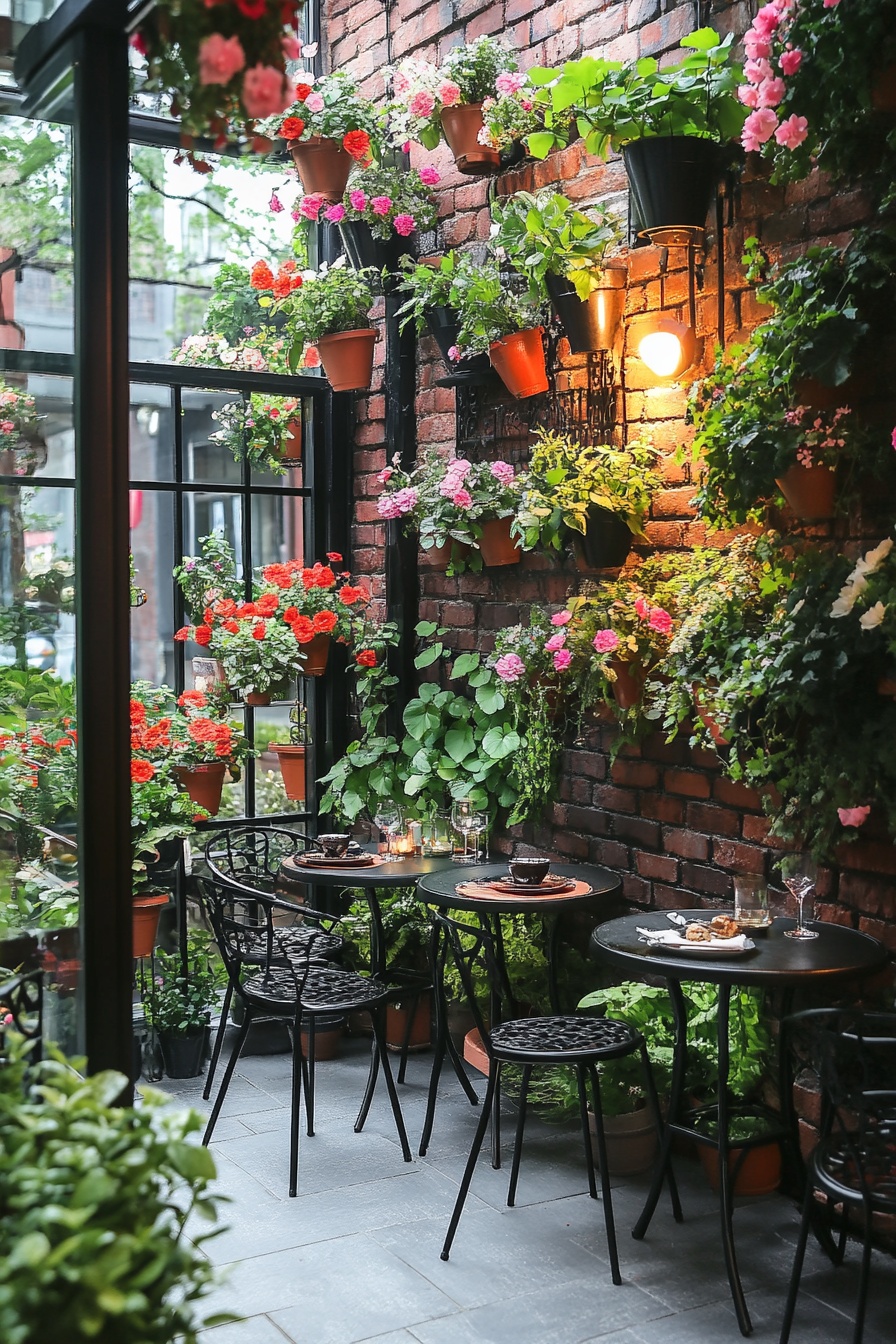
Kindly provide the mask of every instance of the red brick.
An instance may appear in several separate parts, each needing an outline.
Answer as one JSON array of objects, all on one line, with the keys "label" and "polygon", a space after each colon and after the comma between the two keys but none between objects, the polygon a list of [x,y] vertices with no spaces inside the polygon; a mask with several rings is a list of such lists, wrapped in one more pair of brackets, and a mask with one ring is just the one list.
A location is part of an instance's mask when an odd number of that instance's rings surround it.
[{"label": "red brick", "polygon": [[558,831],[553,838],[555,847],[558,853],[570,856],[575,859],[583,861],[587,860],[589,856],[589,841],[583,837],[564,831]]},{"label": "red brick", "polygon": [[685,811],[685,803],[681,799],[670,797],[661,793],[654,794],[642,794],[640,801],[640,815],[656,820],[668,823],[679,824],[684,821]]},{"label": "red brick", "polygon": [[765,871],[765,851],[760,848],[730,841],[716,840],[713,845],[713,862],[722,868],[736,872],[762,875]]},{"label": "red brick", "polygon": [[600,784],[595,786],[594,793],[594,799],[595,805],[613,812],[635,813],[637,809],[637,796],[632,790],[616,788],[611,785]]},{"label": "red brick", "polygon": [[739,817],[735,812],[708,804],[692,803],[687,808],[687,824],[697,830],[720,835],[737,836],[739,831]]},{"label": "red brick", "polygon": [[657,854],[641,853],[636,856],[636,867],[641,876],[652,879],[659,879],[666,882],[675,883],[678,879],[678,861],[671,857]]},{"label": "red brick", "polygon": [[658,848],[660,843],[660,824],[645,818],[636,817],[618,816],[613,819],[613,834],[618,838],[629,840],[638,845]]},{"label": "red brick", "polygon": [[839,897],[841,902],[851,906],[868,915],[893,919],[896,915],[896,883],[881,877],[869,877],[850,872],[841,873],[839,888]]},{"label": "red brick", "polygon": [[689,862],[683,862],[681,868],[681,880],[683,884],[705,894],[722,897],[730,894],[730,879],[728,875],[710,867],[705,867]]},{"label": "red brick", "polygon": [[720,777],[714,781],[712,793],[715,800],[734,807],[761,810],[761,799],[756,791],[739,782]]},{"label": "red brick", "polygon": [[666,770],[664,778],[664,786],[667,792],[697,799],[709,799],[711,795],[711,788],[710,781],[703,775],[693,771],[675,770]]},{"label": "red brick", "polygon": [[663,834],[663,847],[666,852],[690,859],[708,859],[710,851],[710,841],[707,836],[698,834],[688,830],[678,830],[664,829]]},{"label": "red brick", "polygon": [[663,884],[654,882],[653,887],[653,896],[655,905],[659,908],[664,910],[675,909],[696,909],[702,907],[702,899],[695,893],[689,892],[677,887],[671,888]]},{"label": "red brick", "polygon": [[656,766],[639,760],[625,759],[620,755],[611,768],[610,777],[614,784],[625,785],[633,787],[654,788],[659,784],[659,771]]},{"label": "red brick", "polygon": [[622,883],[622,893],[626,900],[647,907],[651,902],[651,890],[649,882],[633,874],[629,873],[623,876]]},{"label": "red brick", "polygon": [[615,869],[628,870],[630,865],[630,856],[629,849],[623,844],[617,841],[600,839],[591,841],[590,856],[591,861]]}]

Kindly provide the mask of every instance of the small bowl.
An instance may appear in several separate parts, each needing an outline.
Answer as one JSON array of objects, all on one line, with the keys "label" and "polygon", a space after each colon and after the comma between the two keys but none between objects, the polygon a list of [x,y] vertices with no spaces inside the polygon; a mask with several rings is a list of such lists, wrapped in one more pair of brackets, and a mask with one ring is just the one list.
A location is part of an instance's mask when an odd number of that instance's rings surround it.
[{"label": "small bowl", "polygon": [[317,836],[318,841],[322,847],[326,856],[332,858],[342,857],[348,849],[351,839],[350,834],[326,834]]},{"label": "small bowl", "polygon": [[531,857],[514,859],[509,862],[509,871],[514,882],[530,885],[537,885],[543,882],[549,873],[551,864],[549,859]]}]

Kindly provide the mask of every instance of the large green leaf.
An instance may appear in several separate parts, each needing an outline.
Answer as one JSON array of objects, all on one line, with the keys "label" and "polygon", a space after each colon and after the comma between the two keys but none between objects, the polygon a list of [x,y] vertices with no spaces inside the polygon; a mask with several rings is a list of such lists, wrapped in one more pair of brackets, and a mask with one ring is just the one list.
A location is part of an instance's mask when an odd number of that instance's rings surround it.
[{"label": "large green leaf", "polygon": [[446,733],[444,741],[445,749],[450,757],[456,762],[460,763],[473,752],[475,744],[474,734],[469,727],[451,729]]},{"label": "large green leaf", "polygon": [[490,715],[501,711],[506,703],[504,694],[494,684],[488,684],[477,688],[475,697],[477,703],[484,713]]}]

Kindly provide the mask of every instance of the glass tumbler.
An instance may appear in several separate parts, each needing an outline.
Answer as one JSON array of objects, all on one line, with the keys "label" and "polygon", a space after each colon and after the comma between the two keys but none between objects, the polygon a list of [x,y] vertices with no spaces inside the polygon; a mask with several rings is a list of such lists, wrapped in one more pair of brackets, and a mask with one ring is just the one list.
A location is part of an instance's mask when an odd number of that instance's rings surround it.
[{"label": "glass tumbler", "polygon": [[736,875],[734,879],[734,918],[743,927],[757,928],[768,927],[770,920],[767,884],[763,877],[752,875]]}]

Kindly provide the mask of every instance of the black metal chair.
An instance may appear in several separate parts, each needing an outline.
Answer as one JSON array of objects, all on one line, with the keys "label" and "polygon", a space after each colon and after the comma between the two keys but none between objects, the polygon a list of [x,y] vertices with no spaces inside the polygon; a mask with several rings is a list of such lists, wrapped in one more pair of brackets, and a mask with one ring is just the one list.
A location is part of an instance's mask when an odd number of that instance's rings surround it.
[{"label": "black metal chair", "polygon": [[[301,963],[307,956],[313,940],[315,959],[338,957],[345,940],[333,931],[340,923],[336,917],[312,913],[309,907],[281,900],[280,866],[284,861],[315,847],[316,843],[302,833],[279,828],[248,825],[223,831],[208,842],[204,852],[205,864],[213,877],[224,883],[234,883],[277,900],[278,919],[277,932],[279,944],[294,962]],[[234,991],[234,985],[228,980],[203,1095],[205,1101],[210,1098]],[[248,930],[245,935],[245,961],[265,965],[272,953],[272,919],[263,921],[256,933],[256,946],[252,948],[252,935]],[[308,1107],[309,1134],[313,1128],[314,1027],[311,1023],[309,1039],[310,1101]]]},{"label": "black metal chair", "polygon": [[[835,1266],[843,1261],[852,1212],[861,1214],[862,1256],[852,1344],[861,1344],[869,1283],[874,1213],[894,1216],[896,1207],[896,1014],[824,1009],[798,1013],[784,1023],[800,1056],[808,1058],[818,1075],[822,1099],[820,1139],[809,1160],[801,1222],[779,1344],[787,1344],[792,1326],[809,1232],[813,1230]],[[831,1225],[819,1229],[817,1221],[826,1208]],[[829,1233],[839,1232],[836,1243]]]},{"label": "black metal chair", "polygon": [[[500,930],[462,923],[441,912],[432,913],[440,943],[436,963],[443,990],[446,959],[449,952],[457,968],[489,1062],[485,1098],[440,1257],[447,1261],[489,1121],[493,1117],[493,1167],[500,1168],[500,1078],[505,1063],[522,1066],[522,1083],[507,1201],[512,1208],[516,1194],[530,1078],[534,1067],[572,1066],[576,1072],[590,1197],[598,1199],[588,1117],[586,1077],[591,1083],[608,1250],[613,1282],[621,1284],[597,1065],[639,1052],[643,1063],[647,1093],[655,1115],[660,1115],[652,1073],[643,1037],[636,1029],[618,1020],[580,1015],[563,1015],[521,1018],[513,1015],[516,1006],[500,950]],[[488,1024],[475,988],[474,971],[484,972],[489,993]],[[671,1187],[674,1207],[678,1201],[673,1179]]]},{"label": "black metal chair", "polygon": [[[234,1071],[252,1023],[260,1017],[284,1019],[291,1031],[293,1052],[289,1194],[296,1196],[301,1095],[304,1091],[309,1117],[313,1116],[313,1058],[311,1054],[315,1018],[321,1014],[369,1012],[374,1030],[373,1059],[368,1083],[355,1125],[356,1133],[362,1129],[371,1105],[376,1079],[375,1064],[382,1067],[404,1159],[411,1162],[411,1153],[385,1043],[384,1011],[389,991],[375,979],[339,970],[314,957],[315,939],[327,934],[311,932],[301,958],[294,955],[273,922],[275,911],[289,905],[239,885],[201,876],[196,881],[227,971],[231,989],[240,994],[246,1011],[206,1127],[202,1143],[210,1141]],[[303,1053],[301,1035],[308,1024],[309,1055]],[[268,948],[262,963],[259,959],[259,948],[262,943]],[[309,910],[310,917],[325,919],[321,912]],[[313,1120],[309,1119],[308,1134],[313,1135]]]},{"label": "black metal chair", "polygon": [[11,1029],[30,1043],[28,1058],[29,1066],[41,1060],[43,1027],[42,1010],[42,994],[43,972],[39,970],[16,975],[0,984],[0,1065],[3,1061],[5,1033]]}]

